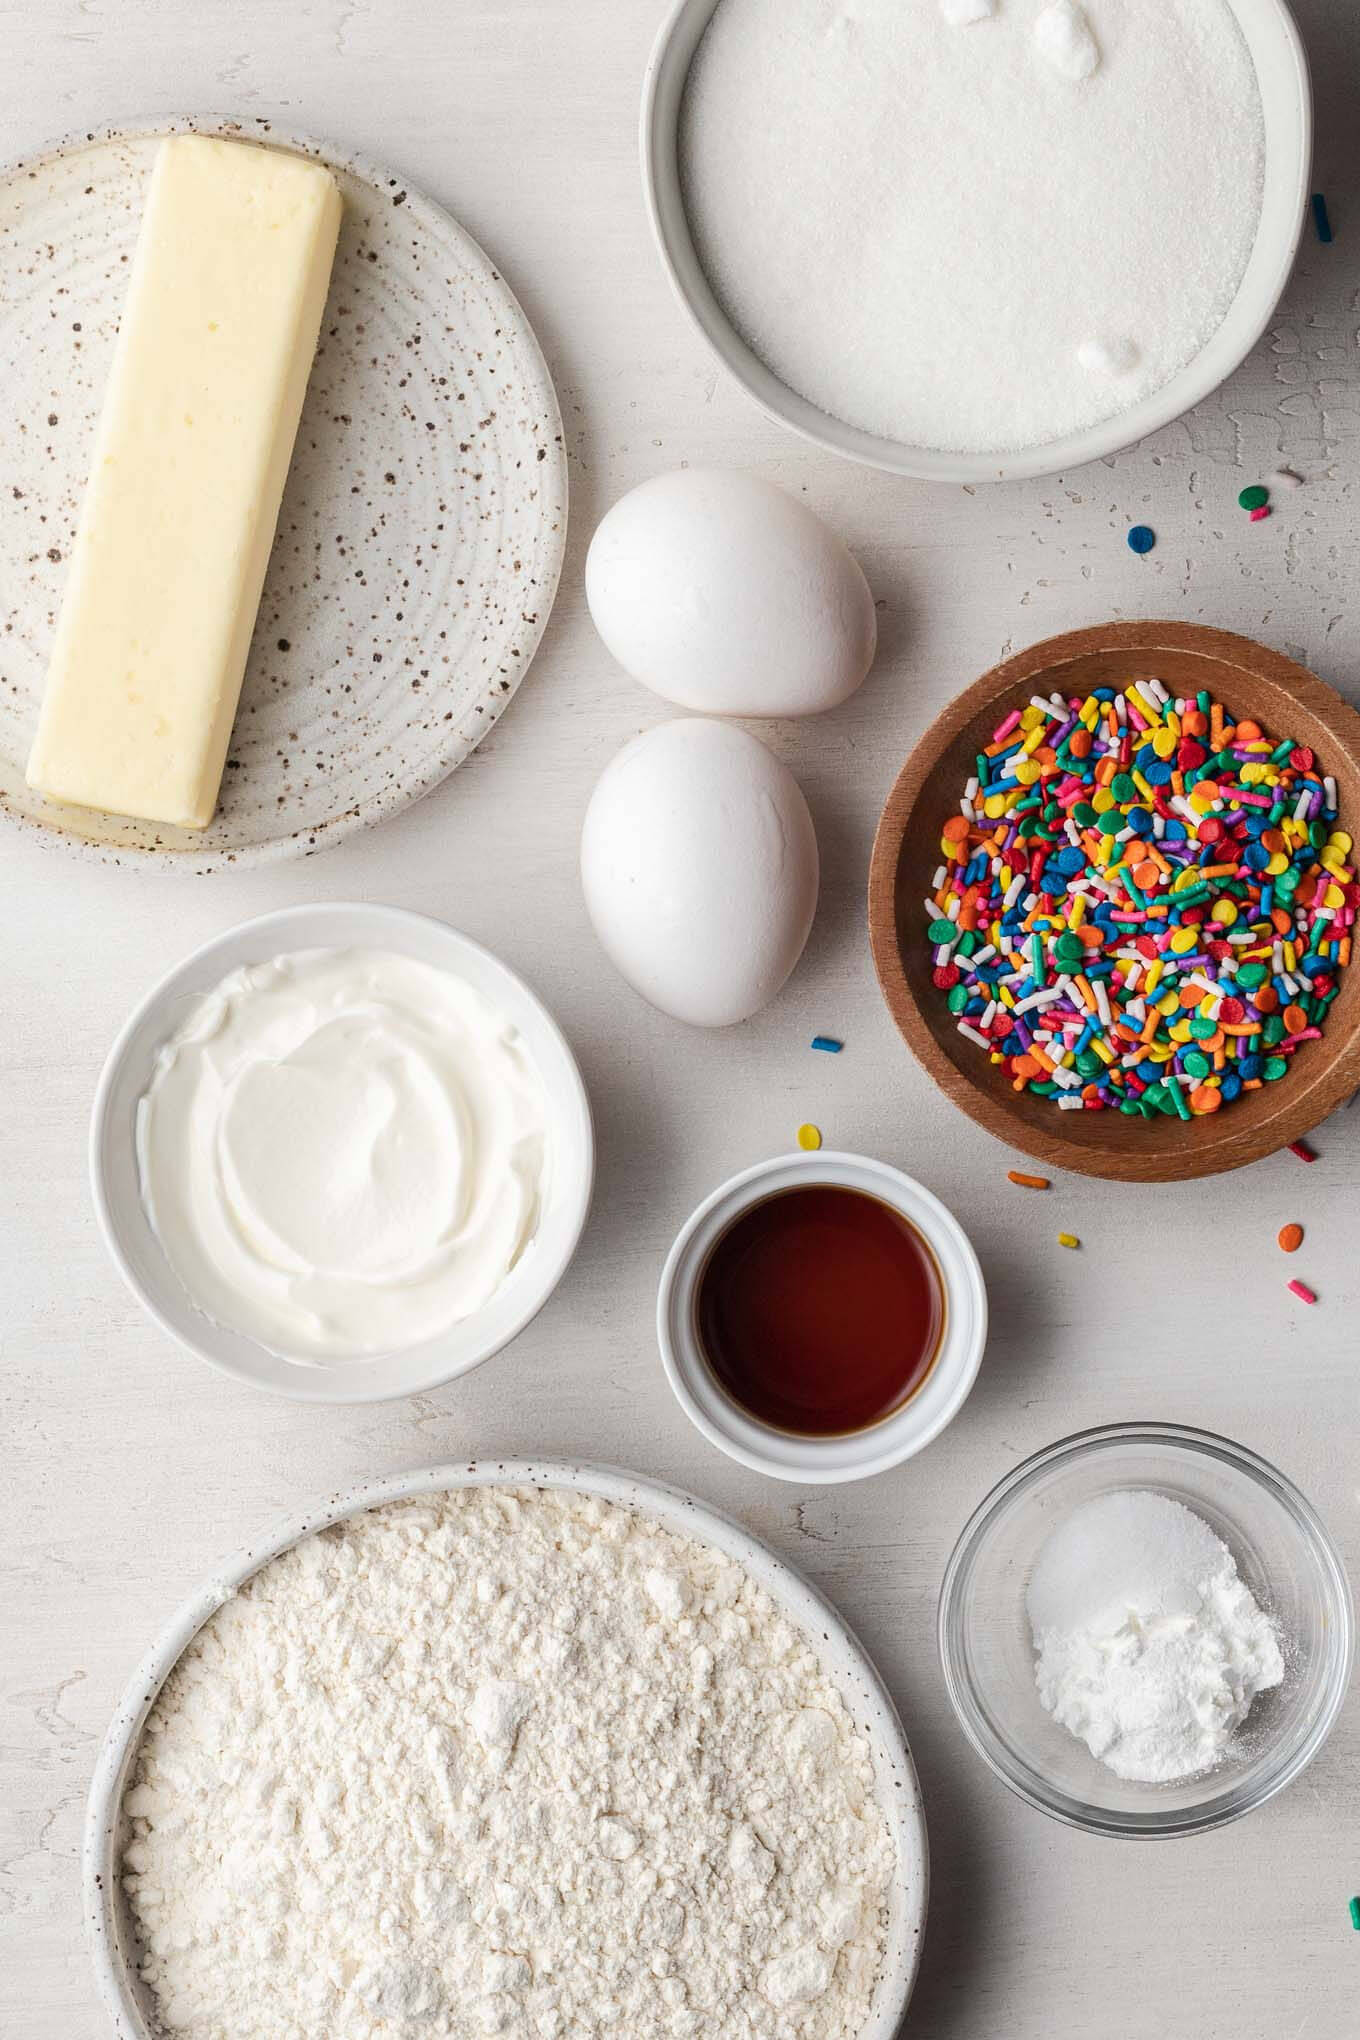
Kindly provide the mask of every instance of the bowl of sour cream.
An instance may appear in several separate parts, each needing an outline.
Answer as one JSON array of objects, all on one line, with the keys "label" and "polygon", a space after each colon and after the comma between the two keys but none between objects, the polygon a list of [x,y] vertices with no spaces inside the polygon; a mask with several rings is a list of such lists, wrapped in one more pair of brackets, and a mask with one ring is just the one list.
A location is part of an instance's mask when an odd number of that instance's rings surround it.
[{"label": "bowl of sour cream", "polygon": [[470,1370],[513,1340],[551,1295],[573,1256],[589,1210],[595,1157],[589,1104],[578,1066],[556,1022],[524,982],[490,952],[438,921],[386,906],[333,903],[292,908],[245,923],[194,952],[147,994],[116,1040],[98,1084],[90,1137],[95,1210],[112,1257],[142,1306],[175,1339],[224,1372],[296,1399],[346,1404],[428,1391]]}]

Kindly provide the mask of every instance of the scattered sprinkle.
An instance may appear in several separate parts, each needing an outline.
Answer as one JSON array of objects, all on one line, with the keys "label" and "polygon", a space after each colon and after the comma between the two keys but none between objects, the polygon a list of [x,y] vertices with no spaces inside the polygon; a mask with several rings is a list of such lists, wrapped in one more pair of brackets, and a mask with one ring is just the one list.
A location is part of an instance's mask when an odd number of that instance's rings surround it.
[{"label": "scattered sprinkle", "polygon": [[1330,244],[1334,238],[1328,214],[1325,196],[1319,192],[1311,195],[1311,208],[1318,241],[1324,244]]},{"label": "scattered sprinkle", "polygon": [[843,1042],[836,1038],[820,1034],[813,1037],[810,1047],[814,1050],[831,1054],[839,1054],[843,1048]]},{"label": "scattered sprinkle", "polygon": [[1360,1896],[1351,1897],[1349,1905],[1350,1917],[1354,1928],[1360,1932]]},{"label": "scattered sprinkle", "polygon": [[1278,1247],[1285,1253],[1295,1253],[1302,1244],[1304,1237],[1304,1228],[1296,1223],[1289,1223],[1282,1227],[1277,1236]]},{"label": "scattered sprinkle", "polygon": [[1078,1249],[1081,1243],[1079,1237],[1069,1233],[1059,1233],[1057,1237],[1058,1243],[1065,1248],[1072,1249]]},{"label": "scattered sprinkle", "polygon": [[807,1151],[815,1151],[822,1147],[822,1131],[813,1123],[804,1123],[797,1130],[797,1140],[800,1148]]},{"label": "scattered sprinkle", "polygon": [[1127,534],[1127,543],[1132,551],[1140,555],[1149,553],[1156,544],[1156,535],[1152,528],[1146,525],[1138,524],[1130,528]]},{"label": "scattered sprinkle", "polygon": [[1353,837],[1339,824],[1337,784],[1307,744],[1236,717],[1206,690],[1182,698],[1147,674],[1124,685],[1031,697],[1010,708],[984,743],[940,836],[941,861],[924,905],[933,979],[957,1028],[1021,1092],[1045,1098],[1064,1112],[1112,1110],[1151,1121],[1162,1115],[1189,1122],[1287,1076],[1298,1050],[1321,1037],[1351,951],[1360,887]]},{"label": "scattered sprinkle", "polygon": [[1258,522],[1265,520],[1271,515],[1270,505],[1262,505],[1251,510],[1249,521]]},{"label": "scattered sprinkle", "polygon": [[1317,1303],[1317,1296],[1307,1285],[1297,1280],[1290,1280],[1287,1285],[1289,1291],[1306,1304],[1313,1305]]},{"label": "scattered sprinkle", "polygon": [[1288,491],[1295,490],[1303,486],[1303,478],[1293,469],[1281,467],[1270,475],[1270,481],[1275,487]]},{"label": "scattered sprinkle", "polygon": [[1267,504],[1269,492],[1267,488],[1259,483],[1241,489],[1238,499],[1239,506],[1245,510],[1252,511]]},{"label": "scattered sprinkle", "polygon": [[1017,1171],[1008,1171],[1008,1180],[1013,1184],[1037,1190],[1046,1190],[1051,1187],[1049,1178]]},{"label": "scattered sprinkle", "polygon": [[1287,1151],[1306,1163],[1314,1163],[1318,1158],[1317,1152],[1305,1141],[1300,1139],[1287,1144]]}]

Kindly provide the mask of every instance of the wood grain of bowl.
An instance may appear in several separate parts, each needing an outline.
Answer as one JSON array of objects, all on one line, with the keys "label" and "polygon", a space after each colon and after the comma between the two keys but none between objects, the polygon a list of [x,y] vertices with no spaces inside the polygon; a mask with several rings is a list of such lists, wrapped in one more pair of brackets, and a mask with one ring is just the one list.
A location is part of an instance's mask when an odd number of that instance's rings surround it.
[{"label": "wood grain of bowl", "polygon": [[1110,1179],[1149,1183],[1210,1175],[1250,1163],[1303,1135],[1360,1086],[1360,958],[1344,974],[1321,1041],[1305,1044],[1285,1078],[1243,1095],[1219,1112],[1192,1120],[1131,1118],[1112,1111],[1065,1113],[1045,1098],[1015,1092],[1005,1072],[962,1036],[931,976],[932,954],[923,926],[923,900],[933,889],[942,825],[954,812],[976,756],[1008,709],[1055,689],[1067,694],[1154,676],[1178,696],[1208,689],[1234,716],[1252,718],[1277,739],[1288,735],[1314,749],[1321,769],[1337,779],[1340,825],[1360,837],[1360,716],[1330,688],[1292,660],[1247,638],[1207,627],[1169,622],[1114,622],[1044,640],[996,666],[959,696],[929,728],[905,764],[889,795],[876,832],[869,881],[870,938],[879,981],[893,1018],[910,1047],[949,1098],[995,1137],[1054,1167]]}]

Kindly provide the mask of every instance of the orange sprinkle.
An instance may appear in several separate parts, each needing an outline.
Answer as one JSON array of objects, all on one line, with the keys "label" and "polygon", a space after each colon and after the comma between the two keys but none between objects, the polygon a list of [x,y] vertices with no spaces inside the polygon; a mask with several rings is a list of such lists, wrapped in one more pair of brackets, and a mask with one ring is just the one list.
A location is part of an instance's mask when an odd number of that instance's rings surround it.
[{"label": "orange sprinkle", "polygon": [[1304,1240],[1304,1228],[1296,1223],[1289,1223],[1282,1227],[1277,1236],[1277,1242],[1281,1250],[1286,1253],[1293,1253],[1298,1250]]},{"label": "orange sprinkle", "polygon": [[1222,1101],[1220,1089],[1200,1084],[1191,1091],[1189,1100],[1192,1110],[1197,1113],[1206,1114],[1218,1111]]},{"label": "orange sprinkle", "polygon": [[1259,1012],[1267,1014],[1275,1012],[1279,1004],[1279,996],[1273,985],[1260,986],[1253,996],[1253,1001]]},{"label": "orange sprinkle", "polygon": [[1161,875],[1160,865],[1149,858],[1139,863],[1135,868],[1133,873],[1134,881],[1141,889],[1150,890],[1156,886]]},{"label": "orange sprinkle", "polygon": [[1068,738],[1068,749],[1073,757],[1083,759],[1090,755],[1093,740],[1091,733],[1083,726],[1078,726]]},{"label": "orange sprinkle", "polygon": [[1181,1007],[1187,1010],[1196,1010],[1203,1003],[1204,995],[1202,989],[1191,985],[1181,986],[1178,997]]},{"label": "orange sprinkle", "polygon": [[1288,1034],[1293,1035],[1301,1032],[1308,1026],[1308,1017],[1304,1010],[1296,1004],[1291,1003],[1284,1009],[1283,1024]]},{"label": "orange sprinkle", "polygon": [[1117,763],[1115,757],[1107,755],[1101,758],[1094,769],[1093,778],[1098,786],[1107,786],[1111,782],[1117,772]]},{"label": "orange sprinkle", "polygon": [[943,838],[955,842],[966,840],[969,832],[969,822],[961,815],[955,815],[946,820],[941,831]]},{"label": "orange sprinkle", "polygon": [[1243,720],[1237,724],[1236,734],[1237,740],[1244,743],[1259,740],[1263,734],[1260,726],[1251,720]]},{"label": "orange sprinkle", "polygon": [[1008,1179],[1011,1183],[1024,1187],[1040,1190],[1045,1190],[1051,1187],[1049,1179],[1044,1177],[1017,1171],[1008,1171]]},{"label": "orange sprinkle", "polygon": [[1032,1056],[1028,1054],[1021,1054],[1014,1059],[1012,1067],[1016,1076],[1026,1081],[1039,1075],[1041,1067],[1038,1061]]}]

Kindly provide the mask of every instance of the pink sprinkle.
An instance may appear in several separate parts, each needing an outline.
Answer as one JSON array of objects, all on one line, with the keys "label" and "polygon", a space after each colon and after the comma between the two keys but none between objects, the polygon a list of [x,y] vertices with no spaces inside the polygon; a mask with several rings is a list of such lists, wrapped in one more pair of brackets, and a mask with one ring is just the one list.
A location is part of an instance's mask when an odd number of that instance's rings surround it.
[{"label": "pink sprinkle", "polygon": [[1317,1300],[1316,1294],[1304,1284],[1297,1280],[1290,1280],[1287,1285],[1288,1289],[1303,1302],[1310,1305],[1316,1304]]},{"label": "pink sprinkle", "polygon": [[1289,1152],[1308,1164],[1314,1162],[1319,1158],[1316,1153],[1304,1140],[1297,1140],[1287,1144]]},{"label": "pink sprinkle", "polygon": [[994,731],[992,740],[995,744],[1000,742],[1019,726],[1021,717],[1019,709],[1012,711]]},{"label": "pink sprinkle", "polygon": [[1259,522],[1271,515],[1270,505],[1261,505],[1249,513],[1250,521]]}]

